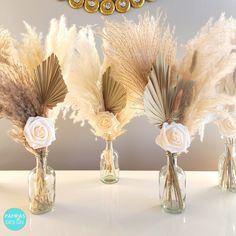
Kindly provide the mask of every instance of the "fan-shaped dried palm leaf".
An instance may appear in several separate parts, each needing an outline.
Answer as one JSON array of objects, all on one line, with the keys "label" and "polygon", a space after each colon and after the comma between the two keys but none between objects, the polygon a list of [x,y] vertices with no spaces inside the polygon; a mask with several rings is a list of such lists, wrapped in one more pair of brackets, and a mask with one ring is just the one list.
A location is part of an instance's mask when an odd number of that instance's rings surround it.
[{"label": "fan-shaped dried palm leaf", "polygon": [[59,62],[56,56],[57,55],[52,54],[51,56],[40,65],[39,65],[35,71],[35,77],[34,82],[37,89],[36,91],[37,91],[38,98],[42,106],[43,110],[43,111],[47,111],[44,109],[51,109],[57,105],[57,103],[63,102],[67,93],[67,88],[62,76],[60,67]]},{"label": "fan-shaped dried palm leaf", "polygon": [[144,107],[145,113],[152,124],[161,127],[164,122],[169,122],[173,121],[177,122],[181,122],[183,117],[186,106],[190,104],[192,92],[192,81],[184,81],[178,77],[178,76],[170,65],[166,65],[162,57],[159,56],[156,61],[149,76],[149,81],[145,89],[144,94]]},{"label": "fan-shaped dried palm leaf", "polygon": [[163,52],[165,59],[168,64],[172,64],[175,60],[176,43],[173,37],[173,31],[166,27],[162,15],[160,14],[155,18],[151,16],[147,12],[144,16],[140,16],[138,23],[126,20],[123,22],[106,22],[103,33],[104,45],[105,53],[114,68],[114,78],[122,83],[127,90],[128,98],[131,101],[135,102],[137,108],[143,109],[143,95],[144,89],[148,81],[147,77],[150,72],[152,65],[155,61],[159,52]]},{"label": "fan-shaped dried palm leaf", "polygon": [[114,115],[120,112],[126,105],[127,98],[126,96],[127,94],[125,88],[118,82],[114,80],[111,76],[111,68],[109,67],[103,75],[103,85],[102,83],[103,97],[105,110],[113,113]]}]

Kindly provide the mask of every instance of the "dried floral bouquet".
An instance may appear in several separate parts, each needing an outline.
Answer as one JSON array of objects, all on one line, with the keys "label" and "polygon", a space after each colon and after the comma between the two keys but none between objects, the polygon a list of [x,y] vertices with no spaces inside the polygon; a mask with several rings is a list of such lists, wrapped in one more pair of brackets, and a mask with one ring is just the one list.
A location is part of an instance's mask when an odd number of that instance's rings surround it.
[{"label": "dried floral bouquet", "polygon": [[[224,139],[225,147],[225,152],[221,155],[218,163],[219,187],[223,190],[228,190],[232,192],[236,192],[236,149],[235,151],[236,145],[236,100],[235,102],[236,95],[236,67],[233,72],[221,81],[221,82],[217,87],[217,91],[221,94],[225,94],[232,97],[231,98],[235,101],[233,105],[227,105],[219,107],[219,109],[225,111],[222,115],[214,117],[216,123],[219,131],[221,135]],[[235,34],[235,39],[236,41],[236,32]],[[234,40],[235,44],[236,46],[236,42]],[[235,28],[236,30],[236,23]]]},{"label": "dried floral bouquet", "polygon": [[66,42],[69,43],[72,35],[76,35],[76,30],[73,26],[69,29],[66,28],[64,16],[58,21],[52,19],[50,31],[44,46],[41,41],[42,36],[31,27],[25,23],[27,31],[23,36],[22,42],[18,42],[12,38],[8,32],[1,29],[0,33],[0,50],[1,54],[0,58],[0,98],[1,116],[11,121],[14,127],[10,134],[15,141],[21,144],[36,157],[37,165],[35,169],[29,174],[29,186],[30,208],[31,212],[35,214],[40,214],[52,210],[55,199],[55,172],[47,164],[47,158],[48,148],[55,139],[55,129],[54,125],[55,121],[52,117],[50,111],[55,108],[58,104],[63,102],[67,93],[67,88],[62,76],[68,68],[68,57],[67,55],[69,48],[63,46]]},{"label": "dried floral bouquet", "polygon": [[124,87],[114,79],[116,75],[113,73],[113,69],[105,59],[103,64],[101,64],[98,52],[96,48],[93,30],[87,27],[80,29],[75,46],[76,47],[74,57],[72,61],[72,68],[68,76],[67,85],[68,85],[69,93],[65,101],[66,113],[71,113],[70,118],[75,122],[82,122],[87,121],[92,127],[92,132],[97,136],[103,138],[106,142],[106,147],[101,156],[100,168],[101,170],[101,181],[105,183],[114,183],[118,181],[119,177],[118,154],[113,150],[112,141],[120,135],[124,133],[124,126],[134,117],[135,112],[127,101],[127,93]]},{"label": "dried floral bouquet", "polygon": [[185,175],[181,168],[177,166],[176,158],[181,152],[186,152],[190,145],[191,140],[198,131],[202,131],[204,126],[211,114],[215,114],[219,115],[223,112],[217,108],[221,105],[232,104],[232,100],[226,95],[218,95],[215,88],[222,78],[233,72],[236,63],[234,49],[235,45],[232,42],[232,35],[233,23],[232,19],[227,19],[223,16],[213,24],[210,20],[194,38],[187,43],[183,60],[178,64],[176,61],[176,42],[173,31],[163,22],[161,14],[155,18],[147,14],[143,17],[140,17],[138,23],[126,20],[121,23],[107,22],[104,29],[105,52],[117,73],[117,78],[127,89],[130,101],[135,101],[137,110],[143,110],[151,123],[160,128],[160,133],[155,142],[164,149],[168,158],[167,166],[163,167],[160,173],[159,178],[160,197],[163,209],[168,212],[175,213],[179,213],[183,211],[185,207]]}]

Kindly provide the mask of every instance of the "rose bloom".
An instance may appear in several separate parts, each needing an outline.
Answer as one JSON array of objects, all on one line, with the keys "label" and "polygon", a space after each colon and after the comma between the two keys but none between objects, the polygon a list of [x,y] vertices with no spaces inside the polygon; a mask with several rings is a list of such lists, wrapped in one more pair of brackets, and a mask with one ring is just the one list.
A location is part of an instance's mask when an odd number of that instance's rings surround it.
[{"label": "rose bloom", "polygon": [[227,114],[227,116],[219,121],[217,123],[218,129],[222,136],[227,137],[232,137],[230,138],[236,137],[236,114],[235,112],[233,113],[234,112]]},{"label": "rose bloom", "polygon": [[113,113],[109,112],[101,112],[96,115],[95,124],[95,129],[97,133],[102,135],[103,134],[111,134],[114,129],[120,124],[116,117],[115,117]]},{"label": "rose bloom", "polygon": [[179,123],[171,122],[173,123],[169,124],[165,122],[162,127],[160,134],[156,139],[156,143],[162,147],[163,149],[172,153],[176,153],[187,152],[188,147],[189,147],[191,142],[191,138],[187,127]]},{"label": "rose bloom", "polygon": [[36,117],[29,117],[24,128],[24,134],[27,141],[30,147],[34,149],[42,148],[50,146],[52,142],[56,140],[55,133],[55,129],[54,124],[52,120],[48,118],[38,116]]}]

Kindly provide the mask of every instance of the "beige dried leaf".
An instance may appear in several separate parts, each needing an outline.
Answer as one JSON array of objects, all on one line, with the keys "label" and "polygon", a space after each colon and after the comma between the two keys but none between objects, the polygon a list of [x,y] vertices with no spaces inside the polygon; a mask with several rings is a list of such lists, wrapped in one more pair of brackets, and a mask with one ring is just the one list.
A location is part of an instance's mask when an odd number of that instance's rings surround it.
[{"label": "beige dried leaf", "polygon": [[36,88],[38,98],[43,108],[43,110],[47,109],[51,109],[57,105],[58,103],[63,102],[68,91],[62,75],[58,59],[56,55],[54,53],[50,56],[37,67],[35,71],[35,76],[34,81]]},{"label": "beige dried leaf", "polygon": [[103,81],[102,79],[103,87],[102,85],[103,92],[104,106],[106,111],[112,112],[114,115],[120,112],[126,105],[127,97],[127,93],[124,87],[118,82],[113,79],[111,75],[111,68],[109,67],[105,72],[103,75]]},{"label": "beige dried leaf", "polygon": [[155,64],[153,64],[151,72],[149,76],[149,82],[145,88],[144,95],[144,107],[145,113],[151,123],[160,127],[161,127],[164,122],[170,122],[172,121],[181,122],[184,115],[185,109],[190,102],[192,93],[192,81],[185,81],[179,78],[172,66],[166,65],[162,57],[159,56],[157,59]]}]

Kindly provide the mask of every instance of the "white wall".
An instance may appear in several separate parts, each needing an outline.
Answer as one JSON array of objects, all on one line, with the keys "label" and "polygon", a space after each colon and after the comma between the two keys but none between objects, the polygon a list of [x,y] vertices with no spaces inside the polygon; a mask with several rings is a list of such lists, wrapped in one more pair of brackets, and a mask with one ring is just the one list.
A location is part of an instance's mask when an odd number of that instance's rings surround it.
[{"label": "white wall", "polygon": [[[47,32],[50,19],[54,17],[59,17],[62,13],[68,18],[68,24],[76,23],[79,27],[89,24],[96,24],[102,26],[104,19],[109,20],[122,20],[123,15],[117,14],[107,17],[103,17],[99,14],[89,14],[82,10],[74,10],[69,7],[66,2],[62,2],[55,0],[14,0],[12,1],[0,0],[0,25],[9,29],[16,38],[19,38],[20,34],[24,29],[22,22],[24,20],[30,24],[36,26],[39,31]],[[184,43],[193,36],[200,27],[211,17],[218,18],[223,11],[228,16],[232,16],[236,17],[236,0],[159,0],[153,3],[146,3],[142,9],[134,10],[133,8],[129,13],[124,15],[128,18],[136,20],[138,14],[144,13],[148,8],[152,14],[156,14],[156,10],[159,6],[167,14],[169,23],[176,26],[176,33],[179,44]],[[53,144],[50,148],[49,162],[54,169],[98,169],[99,157],[104,145],[103,141],[99,140],[97,142],[91,133],[88,126],[82,128],[78,125],[73,125],[70,120],[66,121],[60,119],[58,123],[57,142]],[[148,123],[145,118],[138,118],[129,124],[127,128],[128,132],[116,140],[115,147],[118,151],[120,155],[120,165],[122,169],[159,169],[165,162],[163,155],[163,151],[153,142],[159,131]],[[207,128],[206,136],[204,143],[200,143],[197,139],[193,142],[188,154],[180,159],[181,166],[186,170],[211,170],[216,169],[218,156],[223,150],[223,145],[215,127],[212,125]],[[10,128],[9,122],[1,119],[0,124],[1,135],[0,136],[0,169],[30,169],[34,167],[34,158],[28,153],[20,145],[13,142],[6,133]]]}]

